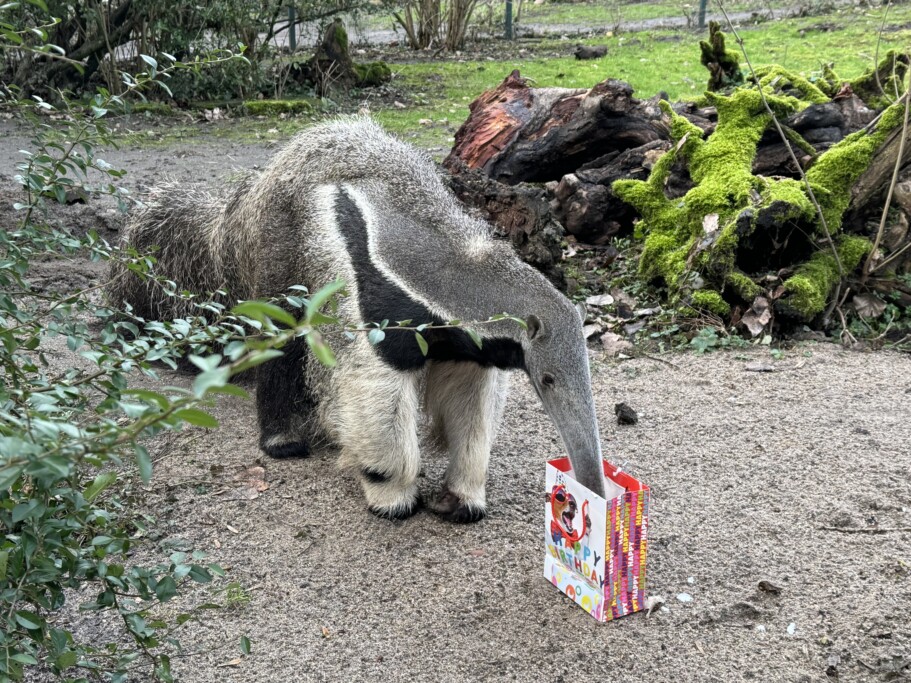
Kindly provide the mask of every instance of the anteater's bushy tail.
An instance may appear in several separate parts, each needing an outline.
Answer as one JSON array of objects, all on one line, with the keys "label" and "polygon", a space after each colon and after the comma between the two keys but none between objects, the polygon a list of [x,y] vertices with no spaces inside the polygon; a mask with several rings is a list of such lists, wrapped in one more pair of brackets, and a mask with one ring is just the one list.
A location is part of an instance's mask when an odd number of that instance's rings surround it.
[{"label": "anteater's bushy tail", "polygon": [[112,306],[120,308],[129,303],[134,314],[148,320],[165,320],[201,314],[194,302],[211,299],[210,294],[220,289],[228,292],[227,302],[249,297],[248,288],[238,275],[237,252],[237,237],[227,234],[225,217],[226,207],[246,190],[249,179],[234,188],[233,197],[219,197],[197,188],[171,182],[157,186],[142,209],[131,219],[121,240],[121,247],[134,249],[141,255],[152,255],[156,261],[153,270],[154,276],[175,282],[179,291],[187,291],[197,296],[190,299],[170,294],[167,287],[153,278],[142,277],[132,272],[120,261],[113,262],[107,294]]}]

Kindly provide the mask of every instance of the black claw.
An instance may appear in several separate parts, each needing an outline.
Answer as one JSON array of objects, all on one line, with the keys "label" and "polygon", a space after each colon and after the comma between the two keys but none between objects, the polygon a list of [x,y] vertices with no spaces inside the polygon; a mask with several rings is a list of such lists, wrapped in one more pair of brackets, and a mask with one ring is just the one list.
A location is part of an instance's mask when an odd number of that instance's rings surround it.
[{"label": "black claw", "polygon": [[368,509],[371,513],[383,519],[390,520],[404,520],[414,515],[422,506],[422,499],[418,495],[408,506],[397,506],[389,508],[381,508],[370,506]]},{"label": "black claw", "polygon": [[261,443],[261,449],[269,456],[275,458],[306,457],[310,455],[310,450],[309,443],[305,441],[292,442],[284,443],[267,447]]},{"label": "black claw", "polygon": [[486,509],[466,504],[461,504],[453,511],[446,513],[441,513],[441,517],[449,522],[461,524],[474,523],[479,521],[485,518],[487,514]]},{"label": "black claw", "polygon": [[459,496],[451,492],[448,488],[443,488],[433,507],[434,511],[441,517],[446,520],[453,523],[474,523],[486,517],[486,508],[472,505],[463,502]]}]

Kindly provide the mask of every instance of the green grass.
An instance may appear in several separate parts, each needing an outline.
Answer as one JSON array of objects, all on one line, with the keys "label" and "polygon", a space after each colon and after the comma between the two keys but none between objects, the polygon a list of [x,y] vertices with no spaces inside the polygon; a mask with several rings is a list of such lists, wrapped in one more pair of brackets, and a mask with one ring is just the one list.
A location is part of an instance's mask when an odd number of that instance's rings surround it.
[{"label": "green grass", "polygon": [[[538,6],[531,0],[524,3],[518,24],[561,24],[598,27],[614,26],[618,21],[622,23],[669,17],[683,17],[687,12],[695,16],[698,9],[699,0],[692,0],[688,3],[662,0],[647,2],[619,3],[614,0],[592,2],[546,2]],[[768,8],[790,7],[796,4],[793,0],[736,0],[724,3],[728,12],[747,11],[766,12]],[[352,19],[362,29],[388,29],[395,23],[391,13],[377,13]],[[504,10],[502,4],[495,7],[494,14],[502,20]],[[713,4],[709,9],[709,14],[717,14],[717,7]]]},{"label": "green grass", "polygon": [[[486,89],[495,87],[515,68],[539,87],[588,88],[606,78],[616,78],[630,82],[639,98],[648,98],[663,90],[671,100],[696,98],[702,94],[708,74],[699,61],[698,34],[666,30],[618,35],[592,42],[608,45],[608,55],[599,60],[579,61],[570,56],[554,58],[536,57],[499,61],[431,62],[392,65],[394,76],[393,84],[411,94],[413,103],[406,109],[391,109],[374,112],[378,119],[391,130],[412,135],[415,142],[429,146],[449,146],[452,129],[467,117],[469,103]],[[848,9],[813,18],[780,20],[743,28],[741,35],[754,66],[775,63],[813,79],[820,72],[824,62],[834,62],[837,73],[846,80],[859,75],[873,63],[882,10],[862,12]],[[884,33],[879,55],[891,48],[906,48],[911,42],[911,31],[903,29]],[[569,54],[577,41],[546,40],[539,44],[538,50]],[[899,26],[911,20],[911,6],[898,6],[891,10],[888,25]],[[446,118],[451,125],[420,126],[417,122],[423,118],[437,122]],[[813,28],[825,24],[843,26],[839,31],[820,31]]]},{"label": "green grass", "polygon": [[[698,0],[693,0],[689,3],[679,2],[640,2],[634,3],[600,2],[596,4],[580,3],[547,3],[539,5],[529,2],[523,7],[520,24],[576,24],[584,26],[613,26],[618,20],[622,23],[661,18],[686,16],[684,10],[694,16],[698,9]],[[740,0],[733,2],[726,2],[725,7],[729,12],[746,11],[754,11],[764,13],[769,7],[776,8],[788,7],[794,4],[788,0],[771,0],[764,2],[757,0]],[[708,10],[709,14],[717,14],[717,8],[713,3]]]},{"label": "green grass", "polygon": [[[496,86],[515,68],[539,87],[588,88],[609,77],[629,81],[640,98],[648,98],[663,90],[671,100],[697,98],[702,94],[708,74],[699,61],[699,34],[676,29],[624,34],[582,42],[605,44],[610,48],[607,57],[591,61],[577,61],[570,55],[578,40],[545,39],[529,45],[529,57],[491,61],[445,61],[390,64],[394,74],[392,83],[408,106],[403,109],[372,101],[373,113],[387,128],[441,158],[451,146],[453,133],[468,116],[468,104],[485,90]],[[834,62],[837,73],[847,81],[872,66],[883,9],[864,11],[847,8],[820,16],[773,21],[743,28],[742,35],[754,66],[775,63],[812,78],[820,72],[823,62]],[[137,136],[142,145],[155,145],[211,135],[241,140],[282,140],[312,122],[308,117],[290,119],[238,120],[209,129],[201,136],[198,128],[177,126],[163,133],[143,133]],[[907,49],[911,41],[911,31],[904,29],[886,31],[880,49],[881,56],[890,48]],[[911,22],[911,5],[897,5],[890,12],[887,26],[898,27]],[[544,5],[538,7],[585,12],[603,11],[593,5]],[[844,27],[834,31],[813,30],[824,25]]]}]

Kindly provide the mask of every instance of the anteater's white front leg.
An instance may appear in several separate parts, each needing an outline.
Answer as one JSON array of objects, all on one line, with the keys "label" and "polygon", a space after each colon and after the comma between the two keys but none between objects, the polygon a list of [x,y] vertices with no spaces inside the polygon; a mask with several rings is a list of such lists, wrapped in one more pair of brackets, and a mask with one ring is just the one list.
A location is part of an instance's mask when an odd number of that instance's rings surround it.
[{"label": "anteater's white front leg", "polygon": [[403,519],[413,514],[420,505],[416,480],[421,466],[417,429],[420,400],[419,393],[420,371],[397,371],[377,360],[347,370],[338,380],[339,400],[337,414],[338,439],[342,449],[342,464],[356,469],[364,490],[370,511],[380,516],[392,519]]},{"label": "anteater's white front leg", "polygon": [[434,432],[448,447],[450,458],[442,491],[433,504],[434,510],[451,521],[472,522],[484,518],[486,510],[485,489],[490,452],[505,401],[508,385],[507,374],[494,368],[485,368],[470,362],[431,362],[427,373],[426,410],[432,416]]}]

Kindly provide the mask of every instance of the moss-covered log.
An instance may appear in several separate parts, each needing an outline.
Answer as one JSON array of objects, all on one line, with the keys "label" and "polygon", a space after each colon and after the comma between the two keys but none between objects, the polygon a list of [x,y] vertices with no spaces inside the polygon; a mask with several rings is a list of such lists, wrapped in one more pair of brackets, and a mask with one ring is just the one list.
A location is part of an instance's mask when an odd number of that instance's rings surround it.
[{"label": "moss-covered log", "polygon": [[[822,312],[840,279],[855,269],[870,246],[869,240],[845,235],[830,243],[827,231],[834,236],[841,232],[843,215],[849,206],[852,188],[901,121],[902,106],[888,108],[874,128],[851,134],[816,158],[806,173],[826,222],[822,223],[803,184],[795,179],[757,176],[752,171],[758,144],[771,122],[757,87],[738,89],[729,97],[707,94],[718,110],[718,127],[704,140],[700,130],[665,106],[677,146],[656,164],[647,181],[623,180],[614,183],[614,192],[637,209],[643,218],[636,231],[645,240],[639,268],[643,276],[663,281],[671,295],[695,307],[725,315],[733,304],[747,304],[757,293],[757,280],[772,286],[778,312],[807,321]],[[784,120],[806,110],[820,95],[792,78],[785,78],[776,83],[803,98],[773,92],[771,80],[761,85],[777,118]],[[681,200],[668,197],[664,189],[670,168],[684,158],[695,185]]]}]

